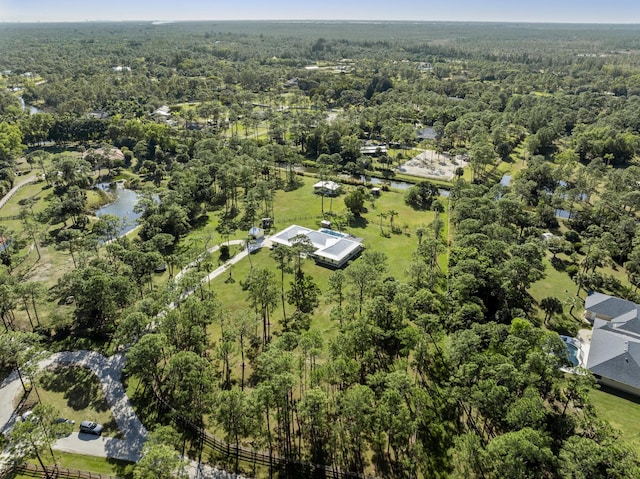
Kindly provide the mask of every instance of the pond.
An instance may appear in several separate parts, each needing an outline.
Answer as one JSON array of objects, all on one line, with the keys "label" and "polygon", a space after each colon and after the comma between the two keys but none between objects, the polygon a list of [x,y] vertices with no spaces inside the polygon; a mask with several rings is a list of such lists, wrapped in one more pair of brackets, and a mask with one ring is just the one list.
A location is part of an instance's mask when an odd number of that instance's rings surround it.
[{"label": "pond", "polygon": [[42,113],[42,110],[39,109],[31,105],[27,105],[22,97],[19,97],[20,104],[23,111],[28,109],[30,114],[32,115],[38,113]]},{"label": "pond", "polygon": [[[400,190],[407,190],[413,186],[414,184],[402,181],[398,181],[386,180],[374,177],[370,177],[368,178],[363,175],[360,178],[361,181],[376,185],[388,184],[392,188]],[[439,192],[440,196],[446,197],[450,197],[450,191],[440,187]]]},{"label": "pond", "polygon": [[419,139],[424,139],[433,140],[437,139],[438,135],[436,131],[431,127],[426,127],[419,130],[418,130],[416,134]]},{"label": "pond", "polygon": [[95,212],[98,217],[107,214],[115,215],[123,221],[123,225],[118,232],[118,236],[126,234],[134,229],[137,225],[137,220],[142,214],[133,210],[138,202],[139,196],[135,191],[125,188],[120,182],[115,183],[100,183],[96,187],[108,192],[116,198],[115,201],[102,207]]}]

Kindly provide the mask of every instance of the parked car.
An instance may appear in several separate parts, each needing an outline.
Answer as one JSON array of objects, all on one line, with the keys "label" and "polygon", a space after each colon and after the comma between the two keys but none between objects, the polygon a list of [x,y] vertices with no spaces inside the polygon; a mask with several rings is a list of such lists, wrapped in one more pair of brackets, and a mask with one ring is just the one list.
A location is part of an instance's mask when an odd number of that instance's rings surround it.
[{"label": "parked car", "polygon": [[82,433],[92,434],[98,436],[102,433],[103,426],[97,423],[90,421],[82,421],[79,426],[81,434]]}]

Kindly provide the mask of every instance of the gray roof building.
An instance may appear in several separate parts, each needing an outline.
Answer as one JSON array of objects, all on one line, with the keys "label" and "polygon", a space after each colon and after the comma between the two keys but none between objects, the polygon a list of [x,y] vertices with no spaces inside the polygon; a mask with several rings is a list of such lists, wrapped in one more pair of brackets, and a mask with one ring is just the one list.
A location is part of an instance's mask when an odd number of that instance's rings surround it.
[{"label": "gray roof building", "polygon": [[271,237],[271,242],[287,246],[292,246],[294,238],[302,234],[308,238],[315,250],[311,255],[317,263],[334,268],[340,268],[346,264],[349,260],[354,258],[363,248],[360,240],[348,235],[333,230],[325,229],[318,231],[296,225],[292,225]]},{"label": "gray roof building", "polygon": [[638,305],[633,302],[601,293],[593,292],[586,297],[584,310],[586,318],[593,322],[596,318],[610,320],[624,314],[632,312],[638,309]]},{"label": "gray roof building", "polygon": [[599,293],[595,293],[587,297],[585,304],[585,312],[593,312],[593,333],[586,367],[591,371],[600,383],[620,390],[640,396],[640,307],[632,302]]}]

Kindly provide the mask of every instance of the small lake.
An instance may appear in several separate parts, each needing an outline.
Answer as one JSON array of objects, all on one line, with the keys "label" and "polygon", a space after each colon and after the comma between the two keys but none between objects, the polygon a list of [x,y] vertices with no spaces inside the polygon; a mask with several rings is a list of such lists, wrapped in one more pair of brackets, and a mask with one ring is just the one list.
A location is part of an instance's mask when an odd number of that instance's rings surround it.
[{"label": "small lake", "polygon": [[[401,190],[407,190],[413,186],[415,186],[414,184],[402,181],[398,181],[386,180],[375,177],[369,177],[361,176],[360,179],[361,181],[376,185],[388,184],[390,188]],[[440,187],[439,192],[440,196],[446,197],[450,197],[450,191]]]},{"label": "small lake", "polygon": [[118,236],[124,235],[134,229],[137,225],[137,220],[141,217],[141,213],[135,212],[134,209],[138,202],[139,196],[135,191],[125,188],[119,183],[101,183],[96,186],[116,197],[115,201],[97,210],[95,214],[99,217],[105,214],[110,214],[118,217],[124,221],[124,225],[118,232]]}]

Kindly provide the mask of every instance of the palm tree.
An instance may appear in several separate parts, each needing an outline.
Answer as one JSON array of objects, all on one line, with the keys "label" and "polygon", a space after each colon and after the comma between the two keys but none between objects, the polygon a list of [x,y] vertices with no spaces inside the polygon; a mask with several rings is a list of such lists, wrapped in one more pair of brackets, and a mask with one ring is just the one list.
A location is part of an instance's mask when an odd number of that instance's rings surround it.
[{"label": "palm tree", "polygon": [[389,210],[388,213],[390,220],[390,227],[393,232],[393,222],[396,215],[397,217],[399,213],[395,210],[391,209],[393,210]]}]

